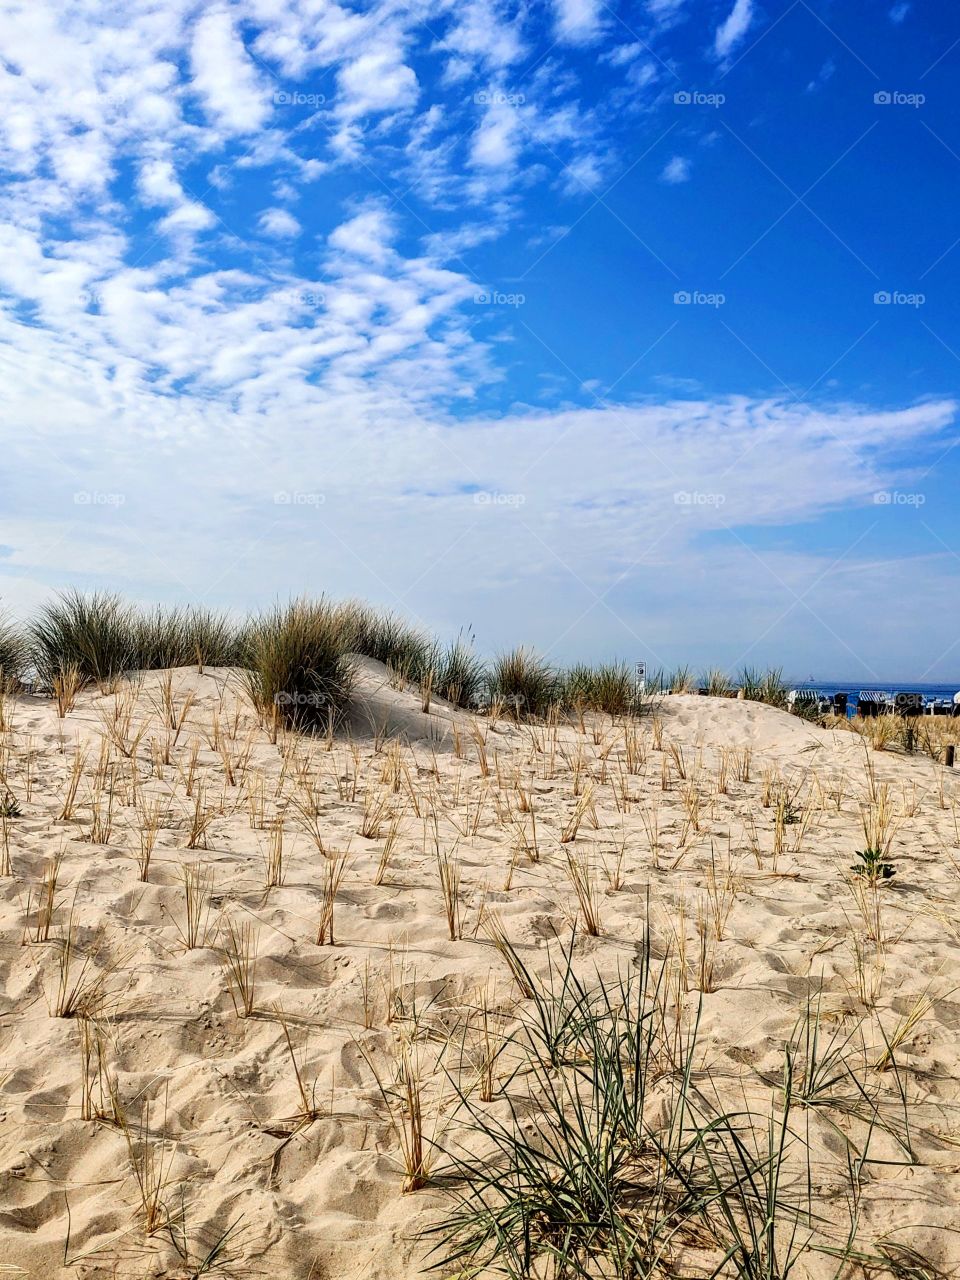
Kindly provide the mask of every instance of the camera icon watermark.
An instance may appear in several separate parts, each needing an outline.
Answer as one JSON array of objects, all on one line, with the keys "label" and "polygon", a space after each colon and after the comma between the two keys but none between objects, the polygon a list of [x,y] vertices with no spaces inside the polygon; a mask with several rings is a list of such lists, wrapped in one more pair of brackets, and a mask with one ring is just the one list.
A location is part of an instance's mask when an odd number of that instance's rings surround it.
[{"label": "camera icon watermark", "polygon": [[718,308],[726,303],[726,295],[719,292],[712,292],[680,290],[673,293],[673,304],[680,305],[705,306]]},{"label": "camera icon watermark", "polygon": [[477,91],[473,96],[474,105],[485,106],[521,106],[525,104],[526,100],[525,94],[495,89]]},{"label": "camera icon watermark", "polygon": [[273,104],[279,106],[285,106],[304,107],[316,109],[325,105],[327,100],[324,94],[303,92],[296,90],[277,90],[273,96]]},{"label": "camera icon watermark", "polygon": [[73,494],[73,504],[80,506],[111,507],[117,508],[126,504],[126,498],[125,494],[114,492],[90,491],[78,491]]},{"label": "camera icon watermark", "polygon": [[475,305],[502,306],[516,308],[525,304],[525,294],[508,292],[481,290],[474,294],[473,301]]},{"label": "camera icon watermark", "polygon": [[326,501],[326,494],[313,491],[279,491],[273,495],[274,505],[304,507],[318,507],[324,505]]},{"label": "camera icon watermark", "polygon": [[503,506],[516,508],[525,504],[526,498],[525,494],[519,493],[508,493],[497,491],[479,491],[472,495],[474,504],[480,506]]},{"label": "camera icon watermark", "polygon": [[882,290],[874,293],[873,300],[875,305],[907,306],[917,308],[925,304],[926,298],[923,293],[909,293],[895,290],[891,291]]},{"label": "camera icon watermark", "polygon": [[908,493],[894,490],[892,491],[879,491],[873,495],[873,502],[877,505],[906,506],[920,507],[926,504],[926,496],[922,493]]},{"label": "camera icon watermark", "polygon": [[272,296],[283,305],[298,308],[320,309],[326,305],[326,296],[324,292],[316,290],[300,289],[281,290]]},{"label": "camera icon watermark", "polygon": [[714,493],[698,491],[677,491],[673,497],[674,504],[682,506],[715,507],[723,506],[726,501],[726,495],[722,493]]},{"label": "camera icon watermark", "polygon": [[316,709],[326,707],[331,700],[323,693],[290,692],[282,691],[275,694],[273,700],[275,706],[288,709],[308,707]]},{"label": "camera icon watermark", "polygon": [[924,105],[927,97],[922,93],[908,93],[895,91],[879,91],[874,93],[873,98],[874,105],[885,105],[908,106],[916,108]]},{"label": "camera icon watermark", "polygon": [[673,100],[676,105],[684,105],[705,106],[717,108],[723,105],[726,101],[726,95],[722,93],[704,93],[694,90],[687,90],[674,92]]}]

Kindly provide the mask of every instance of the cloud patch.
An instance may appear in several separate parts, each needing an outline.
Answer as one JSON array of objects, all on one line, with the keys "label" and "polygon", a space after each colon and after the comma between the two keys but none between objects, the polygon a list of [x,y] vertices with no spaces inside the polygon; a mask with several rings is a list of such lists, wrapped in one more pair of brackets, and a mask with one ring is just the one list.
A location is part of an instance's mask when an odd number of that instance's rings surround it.
[{"label": "cloud patch", "polygon": [[736,0],[733,8],[716,32],[714,44],[714,51],[717,58],[722,60],[728,57],[746,36],[754,17],[754,0]]},{"label": "cloud patch", "polygon": [[689,182],[691,175],[691,165],[689,159],[675,154],[667,163],[661,173],[660,180],[669,185],[677,185]]},{"label": "cloud patch", "polygon": [[280,239],[292,239],[298,236],[302,230],[301,224],[288,210],[276,207],[264,211],[260,216],[258,222],[260,228],[263,233],[273,238]]}]

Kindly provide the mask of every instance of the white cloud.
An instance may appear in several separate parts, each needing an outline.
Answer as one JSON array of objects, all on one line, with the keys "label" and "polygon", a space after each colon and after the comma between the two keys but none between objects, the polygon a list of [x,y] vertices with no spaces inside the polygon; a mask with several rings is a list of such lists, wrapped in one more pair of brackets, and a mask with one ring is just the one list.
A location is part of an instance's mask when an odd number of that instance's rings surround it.
[{"label": "white cloud", "polygon": [[171,162],[165,159],[153,159],[145,162],[140,169],[137,181],[137,189],[144,204],[151,206],[163,206],[171,210],[160,220],[159,229],[166,234],[174,236],[190,236],[212,228],[216,225],[217,219],[213,212],[200,202],[189,197],[182,187]]},{"label": "white cloud", "polygon": [[661,181],[673,185],[687,182],[690,178],[690,162],[686,157],[674,156],[668,161],[661,174]]},{"label": "white cloud", "polygon": [[816,92],[832,78],[836,69],[836,63],[832,58],[828,58],[821,67],[815,78],[810,81],[806,87],[806,91],[811,93]]},{"label": "white cloud", "polygon": [[208,208],[196,201],[186,200],[163,218],[159,225],[163,231],[171,234],[199,232],[210,229],[216,225],[218,219]]},{"label": "white cloud", "polygon": [[578,195],[601,195],[604,175],[604,166],[600,157],[590,154],[584,154],[577,157],[566,166],[562,175],[564,187],[569,194]]},{"label": "white cloud", "polygon": [[229,134],[250,134],[261,128],[270,113],[269,103],[273,89],[262,81],[235,28],[229,12],[221,7],[203,13],[194,27],[191,49],[193,87],[203,101],[207,114],[218,128]]},{"label": "white cloud", "polygon": [[520,147],[520,125],[516,107],[507,102],[494,101],[486,110],[480,125],[473,136],[470,153],[470,161],[475,167],[503,172],[512,169],[516,162]]},{"label": "white cloud", "polygon": [[260,214],[259,225],[264,234],[280,239],[297,237],[302,230],[300,223],[288,210],[281,208],[271,208]]},{"label": "white cloud", "polygon": [[453,80],[465,78],[478,65],[489,70],[498,70],[518,62],[526,52],[519,18],[508,13],[507,6],[497,0],[461,0],[456,9],[456,24],[443,40],[441,47],[454,55],[448,74]]},{"label": "white cloud", "polygon": [[404,64],[395,49],[384,49],[362,54],[342,67],[338,76],[338,85],[342,114],[349,119],[376,113],[399,111],[412,108],[417,100],[419,89],[417,78],[412,68]]},{"label": "white cloud", "polygon": [[746,34],[753,20],[754,8],[753,0],[735,0],[734,7],[717,30],[715,38],[715,54],[720,59],[726,58]]},{"label": "white cloud", "polygon": [[616,46],[604,55],[604,60],[608,62],[613,66],[623,66],[628,65],[646,53],[645,46],[639,42],[629,42]]},{"label": "white cloud", "polygon": [[335,229],[329,237],[329,243],[333,249],[378,263],[384,262],[392,252],[391,244],[395,231],[393,219],[385,209],[374,203]]},{"label": "white cloud", "polygon": [[591,43],[599,36],[601,29],[602,0],[554,0],[556,30],[558,39],[574,45]]},{"label": "white cloud", "polygon": [[[951,612],[929,615],[921,638],[891,610],[880,616],[868,603],[877,588],[935,598],[958,587],[956,563],[948,553],[881,565],[847,543],[819,554],[791,548],[780,535],[769,551],[743,545],[752,528],[778,529],[860,506],[907,475],[895,459],[935,446],[957,411],[950,402],[879,413],[850,405],[818,408],[771,399],[705,400],[448,420],[431,414],[416,399],[415,382],[438,371],[423,329],[434,267],[407,261],[392,284],[377,273],[340,278],[353,310],[320,339],[332,349],[329,371],[317,384],[306,380],[315,363],[296,349],[297,334],[270,305],[204,311],[216,332],[194,357],[197,368],[231,341],[240,351],[223,394],[171,396],[139,379],[101,377],[97,362],[79,346],[0,320],[1,375],[20,431],[8,447],[18,485],[5,492],[0,542],[13,550],[0,563],[0,593],[13,604],[33,603],[45,582],[117,586],[145,598],[199,599],[245,607],[304,590],[367,595],[454,633],[465,617],[480,619],[479,640],[486,653],[522,638],[560,657],[639,654],[653,660],[805,662],[812,643],[836,675],[901,660],[912,669],[934,662],[954,638]],[[205,338],[187,295],[160,301],[160,342],[170,345],[172,321],[187,345]],[[122,494],[123,507],[74,503],[76,491]],[[483,504],[470,490],[522,495],[519,504]],[[322,494],[322,502],[278,503],[283,493]],[[389,328],[374,318],[387,306]],[[365,364],[374,381],[353,375]]]},{"label": "white cloud", "polygon": [[901,24],[906,18],[911,8],[911,4],[905,0],[896,4],[890,9],[889,14],[890,20],[897,25]]},{"label": "white cloud", "polygon": [[168,160],[155,159],[145,162],[141,167],[138,177],[138,190],[144,202],[150,205],[177,205],[184,199],[183,189],[176,176],[172,163]]}]

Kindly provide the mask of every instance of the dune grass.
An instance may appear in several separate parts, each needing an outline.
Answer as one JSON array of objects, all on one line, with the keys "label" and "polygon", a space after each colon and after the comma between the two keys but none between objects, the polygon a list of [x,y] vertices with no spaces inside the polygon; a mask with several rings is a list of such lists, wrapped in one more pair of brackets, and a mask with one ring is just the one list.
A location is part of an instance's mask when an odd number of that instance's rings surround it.
[{"label": "dune grass", "polygon": [[[526,1280],[530,1277],[674,1277],[684,1273],[784,1280],[813,1236],[810,1208],[785,1175],[796,1143],[790,1129],[790,1057],[785,1062],[784,1088],[769,1111],[726,1111],[700,1087],[696,1071],[698,1015],[681,1031],[667,1011],[668,966],[652,962],[648,938],[643,940],[635,972],[589,985],[574,974],[572,941],[544,980],[531,974],[509,944],[512,962],[523,975],[526,1001],[510,1044],[518,1063],[502,1107],[493,1111],[451,1078],[459,1096],[461,1141],[444,1143],[447,1166],[435,1179],[449,1192],[450,1204],[426,1234],[436,1237],[434,1269],[446,1274],[487,1275]],[[695,1267],[698,1253],[707,1269]]]},{"label": "dune grass", "polygon": [[783,677],[782,668],[774,668],[763,671],[750,667],[743,667],[738,675],[737,682],[746,699],[760,702],[782,709],[786,708],[788,689]]},{"label": "dune grass", "polygon": [[681,665],[675,669],[664,678],[666,687],[674,694],[696,692],[696,682],[692,669],[686,665]]},{"label": "dune grass", "polygon": [[242,656],[242,641],[240,632],[225,614],[199,607],[172,608],[166,609],[159,607],[150,612],[138,615],[134,621],[136,665],[141,670],[165,669],[189,665],[226,667],[238,665]]},{"label": "dune grass", "polygon": [[[0,619],[0,676],[10,687],[32,669],[42,690],[52,694],[66,682],[79,689],[93,683],[103,688],[128,672],[190,666],[243,667],[248,688],[259,710],[291,727],[307,727],[340,719],[348,704],[354,669],[351,654],[384,662],[398,686],[418,686],[425,711],[433,696],[463,708],[480,708],[485,701],[500,704],[519,719],[543,719],[557,712],[591,712],[613,716],[642,715],[660,692],[695,693],[698,683],[690,666],[652,673],[641,695],[629,662],[579,663],[563,670],[524,646],[499,654],[489,666],[476,650],[470,633],[445,644],[394,613],[358,601],[298,600],[237,625],[224,613],[196,606],[138,609],[114,593],[66,591],[47,603],[23,632]],[[746,698],[785,709],[788,692],[780,669],[745,668],[734,682],[719,667],[705,671],[700,680],[708,693],[727,697],[738,685]]]},{"label": "dune grass", "polygon": [[702,673],[700,679],[700,686],[710,696],[723,697],[729,694],[731,687],[731,682],[726,672],[719,668],[710,668]]},{"label": "dune grass", "polygon": [[487,683],[486,665],[471,645],[462,635],[445,647],[435,644],[431,658],[433,677],[433,690],[436,695],[459,707],[477,707],[482,702]]},{"label": "dune grass", "polygon": [[83,684],[95,683],[104,685],[137,667],[137,617],[133,607],[114,594],[101,592],[85,595],[77,591],[66,591],[43,607],[28,628],[30,655],[41,687],[49,691],[66,670],[75,670]]},{"label": "dune grass", "polygon": [[388,611],[379,611],[361,602],[351,601],[339,608],[349,651],[384,663],[402,680],[421,685],[428,684],[433,694],[458,706],[476,706],[481,701],[487,678],[486,665],[463,634],[446,646],[420,629],[412,626],[400,617]]},{"label": "dune grass", "polygon": [[265,723],[281,723],[290,728],[311,730],[338,723],[348,710],[356,668],[350,654],[351,634],[337,609],[323,598],[317,601],[297,600],[261,615],[248,625],[243,638],[242,652],[246,690]]},{"label": "dune grass", "polygon": [[51,692],[69,671],[77,674],[81,685],[105,685],[128,672],[163,669],[188,665],[235,666],[243,655],[240,633],[224,614],[197,607],[157,608],[143,612],[113,593],[98,592],[88,595],[70,590],[43,607],[26,632],[26,657],[34,667],[41,687]]},{"label": "dune grass", "polygon": [[546,660],[531,650],[521,647],[497,656],[492,665],[488,680],[489,697],[500,701],[518,717],[543,717],[563,699],[563,686],[561,676]]},{"label": "dune grass", "polygon": [[360,601],[350,601],[335,610],[348,651],[377,660],[392,668],[399,676],[412,681],[419,681],[430,667],[433,642],[427,633],[407,623],[404,619],[389,611],[378,610]]},{"label": "dune grass", "polygon": [[26,639],[22,631],[0,614],[0,693],[16,687],[23,678],[28,663],[29,653]]},{"label": "dune grass", "polygon": [[635,708],[637,700],[636,683],[633,672],[627,663],[621,661],[596,665],[578,664],[564,672],[562,684],[564,705],[614,715],[627,715]]},{"label": "dune grass", "polygon": [[[893,1138],[901,1154],[888,1157],[891,1164],[911,1164],[910,1128],[893,1095],[866,1085],[854,1033],[837,1031],[823,1045],[818,1002],[812,1000],[766,1089],[742,1094],[730,1110],[701,1064],[699,1006],[681,1018],[670,997],[675,978],[670,957],[654,961],[649,934],[641,938],[633,966],[611,979],[584,979],[575,972],[576,937],[549,958],[545,974],[533,973],[500,930],[494,939],[522,993],[513,1029],[506,1032],[497,1055],[514,1066],[493,1098],[447,1073],[457,1101],[457,1137],[445,1136],[433,1181],[448,1198],[423,1236],[434,1241],[430,1262],[433,1274],[555,1280],[677,1280],[680,1276],[738,1277],[742,1280],[785,1280],[806,1262],[829,1261],[826,1268],[802,1274],[939,1277],[940,1271],[894,1265],[913,1251],[862,1238],[858,1211],[863,1175],[876,1133]],[[814,1108],[847,1147],[846,1163],[830,1190],[811,1191],[819,1157],[805,1112]],[[846,1130],[850,1119],[860,1124],[856,1142]],[[833,1224],[823,1212],[829,1202],[839,1211]]]}]

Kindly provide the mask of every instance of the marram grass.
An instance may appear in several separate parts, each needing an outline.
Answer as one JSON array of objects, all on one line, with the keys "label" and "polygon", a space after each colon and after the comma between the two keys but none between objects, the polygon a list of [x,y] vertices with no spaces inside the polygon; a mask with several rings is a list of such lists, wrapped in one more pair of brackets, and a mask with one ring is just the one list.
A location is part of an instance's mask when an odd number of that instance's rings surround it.
[{"label": "marram grass", "polygon": [[26,640],[19,630],[0,614],[0,693],[7,689],[12,689],[21,681],[27,665],[29,655]]},{"label": "marram grass", "polygon": [[[241,668],[249,691],[261,714],[289,727],[314,728],[341,719],[349,706],[357,656],[376,659],[388,667],[396,681],[419,690],[426,710],[432,697],[468,709],[496,703],[518,719],[539,720],[557,714],[599,713],[616,717],[642,714],[662,691],[693,692],[698,685],[690,666],[653,674],[641,695],[631,665],[623,660],[562,668],[523,645],[485,662],[467,632],[446,644],[394,613],[358,601],[296,600],[237,623],[221,612],[197,606],[139,608],[113,592],[82,593],[71,589],[56,596],[22,629],[0,618],[0,680],[8,690],[28,678],[50,695],[67,683],[78,688],[93,684],[106,688],[128,673],[185,666]],[[779,707],[787,705],[782,671],[745,668],[734,683],[715,667],[701,677],[709,693],[724,694],[739,686],[745,697]]]}]

